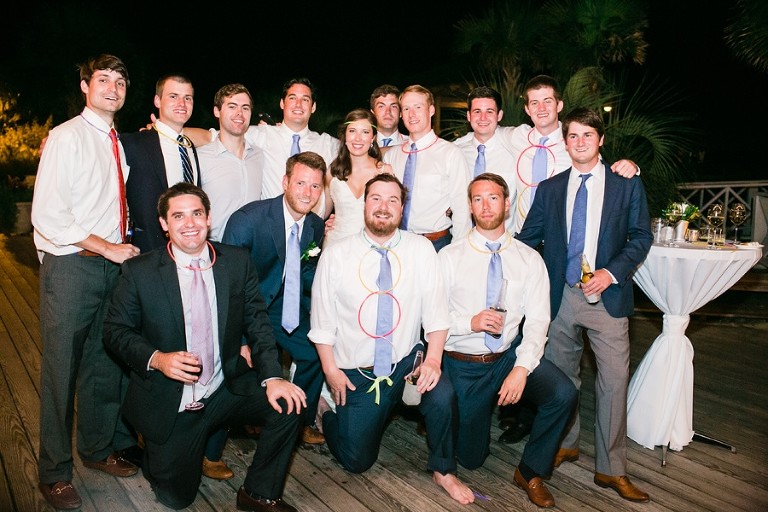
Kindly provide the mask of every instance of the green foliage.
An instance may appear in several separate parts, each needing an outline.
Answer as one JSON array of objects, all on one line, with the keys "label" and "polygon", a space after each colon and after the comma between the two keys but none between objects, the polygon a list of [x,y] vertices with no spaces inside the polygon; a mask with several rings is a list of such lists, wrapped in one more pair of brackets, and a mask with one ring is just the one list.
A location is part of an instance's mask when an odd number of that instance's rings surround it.
[{"label": "green foliage", "polygon": [[28,123],[22,123],[22,116],[16,111],[17,99],[11,95],[0,96],[0,177],[21,177],[35,173],[39,160],[39,149],[42,141],[47,135],[52,125],[52,117],[42,124],[35,120]]},{"label": "green foliage", "polygon": [[768,4],[763,0],[737,0],[735,7],[736,13],[732,22],[725,28],[725,42],[738,58],[762,72],[768,72]]}]

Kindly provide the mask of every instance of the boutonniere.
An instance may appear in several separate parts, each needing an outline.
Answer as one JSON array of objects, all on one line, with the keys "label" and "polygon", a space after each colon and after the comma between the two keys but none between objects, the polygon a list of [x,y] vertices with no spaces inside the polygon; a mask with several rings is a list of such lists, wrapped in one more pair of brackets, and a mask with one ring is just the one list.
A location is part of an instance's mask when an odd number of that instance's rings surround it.
[{"label": "boutonniere", "polygon": [[301,261],[307,261],[311,258],[317,257],[321,253],[321,248],[318,247],[314,241],[312,241],[304,252],[301,256]]}]

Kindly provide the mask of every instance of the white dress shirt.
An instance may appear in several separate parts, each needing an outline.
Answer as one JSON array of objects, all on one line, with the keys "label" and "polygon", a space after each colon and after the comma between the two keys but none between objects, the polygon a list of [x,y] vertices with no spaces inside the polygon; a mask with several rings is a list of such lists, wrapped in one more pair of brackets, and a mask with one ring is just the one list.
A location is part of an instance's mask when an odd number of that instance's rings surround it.
[{"label": "white dress shirt", "polygon": [[[545,264],[537,251],[514,239],[509,232],[496,241],[501,243],[499,254],[501,258],[503,278],[508,281],[505,303],[507,310],[499,352],[507,350],[518,333],[521,320],[525,317],[522,341],[516,350],[517,359],[515,365],[525,367],[530,373],[537,367],[543,354],[550,318],[549,280]],[[485,332],[472,332],[471,325],[472,317],[486,308],[487,276],[491,253],[484,243],[495,241],[486,239],[473,229],[468,236],[451,244],[440,251],[438,256],[448,295],[451,324],[445,350],[477,355],[491,352],[485,345]]]},{"label": "white dress shirt", "polygon": [[403,135],[399,131],[395,130],[391,135],[387,136],[383,135],[381,132],[377,132],[377,143],[380,147],[384,148],[383,141],[386,138],[390,138],[391,140],[390,144],[386,147],[400,146],[408,140],[407,136]]},{"label": "white dress shirt", "polygon": [[[586,180],[585,186],[588,192],[586,229],[583,254],[585,254],[592,270],[596,270],[595,263],[599,231],[601,223],[605,184],[605,165],[600,161],[590,172],[593,176]],[[568,183],[566,207],[567,232],[569,237],[576,193],[582,181],[580,177],[581,173],[575,169],[571,169]]]},{"label": "white dress shirt", "polygon": [[[160,144],[165,166],[167,182],[169,187],[184,181],[183,170],[178,141],[176,139],[180,134],[174,131],[172,128],[158,120],[155,123],[155,128],[158,132]],[[189,156],[193,175],[193,184],[198,184],[198,167],[196,163],[195,151],[190,147],[186,147]]]},{"label": "white dress shirt", "polygon": [[[118,170],[109,133],[111,127],[92,111],[86,107],[81,114],[52,129],[49,134],[39,165],[35,185],[31,216],[34,227],[34,240],[41,261],[44,252],[56,255],[77,253],[81,249],[73,244],[81,242],[92,234],[112,243],[121,243]],[[125,155],[120,144],[121,165],[124,181],[128,179],[129,167],[125,160]]]},{"label": "white dress shirt", "polygon": [[[213,343],[214,370],[211,380],[205,385],[195,383],[194,397],[198,400],[212,395],[224,381],[218,340],[219,338],[218,313],[215,283],[208,246],[207,245],[200,255],[192,256],[182,251],[173,250],[176,264],[184,316],[185,336],[187,351],[191,351],[192,315],[191,298],[190,298],[192,282],[195,270],[188,269],[193,258],[202,258],[200,265],[204,270],[200,271],[205,285],[211,310]],[[193,393],[192,384],[186,384],[183,390],[182,398],[178,412],[184,411],[184,406],[193,401]]]},{"label": "white dress shirt", "polygon": [[[461,238],[469,232],[471,225],[467,193],[470,175],[465,159],[461,152],[454,144],[437,137],[433,130],[416,142],[417,158],[413,190],[409,192],[411,203],[408,230],[417,234],[424,234],[436,232],[451,228],[453,238]],[[391,165],[396,176],[402,181],[406,163],[413,141],[409,138],[404,144],[386,153],[383,158],[384,162]],[[445,212],[450,209],[453,217],[447,217]]]},{"label": "white dress shirt", "polygon": [[209,238],[214,241],[220,241],[229,218],[232,213],[246,204],[261,199],[262,189],[262,175],[264,167],[264,152],[246,141],[242,159],[230,152],[217,137],[213,142],[198,149],[201,166],[202,187],[209,197],[211,204],[211,226]]},{"label": "white dress shirt", "polygon": [[473,173],[476,159],[478,154],[477,147],[481,144],[485,144],[486,172],[497,174],[503,178],[509,187],[511,206],[505,221],[505,225],[508,231],[514,231],[516,200],[517,196],[516,192],[517,182],[515,171],[515,161],[511,150],[497,131],[487,142],[482,143],[474,137],[475,133],[471,132],[453,142],[461,150],[471,174]]},{"label": "white dress shirt", "polygon": [[[285,125],[276,126],[266,125],[253,125],[249,127],[246,138],[250,143],[264,151],[265,155],[265,162],[262,186],[262,199],[267,199],[275,197],[283,193],[282,180],[285,175],[286,162],[290,155],[294,132]],[[325,133],[320,134],[307,128],[297,133],[300,137],[299,145],[302,152],[311,151],[320,155],[328,167],[337,156],[339,147],[338,140]],[[322,218],[324,218],[325,202],[324,194],[321,194],[318,204],[313,210]]]},{"label": "white dress shirt", "polygon": [[[507,127],[497,127],[497,133],[503,140],[505,145],[511,149],[513,157],[513,163],[515,171],[515,183],[516,205],[514,211],[510,213],[514,218],[512,233],[519,233],[530,209],[530,193],[533,180],[532,173],[533,160],[541,135],[538,130],[528,125],[521,125],[515,128]],[[551,177],[568,169],[571,165],[570,155],[566,151],[562,133],[562,124],[558,122],[558,128],[546,136],[550,138],[545,145],[547,149],[547,177]]]},{"label": "white dress shirt", "polygon": [[[311,327],[308,337],[316,344],[332,345],[336,365],[342,369],[373,366],[375,339],[370,335],[376,332],[377,306],[376,282],[379,272],[381,257],[365,234],[362,232],[345,238],[323,251],[320,257],[312,288]],[[426,333],[448,329],[450,322],[444,285],[433,246],[427,239],[398,229],[393,237],[384,245],[391,248],[388,257],[391,263],[394,301],[393,319],[396,325],[391,337],[393,345],[393,361],[399,361],[409,354],[419,340],[419,332],[422,322]]]}]

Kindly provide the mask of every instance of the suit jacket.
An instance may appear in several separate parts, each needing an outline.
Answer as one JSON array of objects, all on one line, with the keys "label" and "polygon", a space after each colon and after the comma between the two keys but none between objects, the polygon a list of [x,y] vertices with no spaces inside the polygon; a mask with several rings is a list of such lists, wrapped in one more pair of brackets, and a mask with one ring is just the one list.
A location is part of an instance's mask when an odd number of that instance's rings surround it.
[{"label": "suit jacket", "polygon": [[[183,308],[176,265],[164,248],[127,260],[122,266],[121,274],[104,325],[104,342],[130,369],[130,381],[122,412],[136,430],[155,442],[166,442],[176,420],[182,396],[183,383],[168,378],[159,371],[146,369],[154,351],[171,352],[186,350]],[[265,378],[282,377],[282,370],[264,302],[259,293],[258,277],[245,250],[213,243],[217,258],[213,267],[218,311],[219,347],[225,386],[236,395],[253,395]],[[253,370],[240,355],[241,341],[244,335],[252,350]]]},{"label": "suit jacket", "polygon": [[[130,168],[126,185],[126,196],[131,220],[134,225],[133,243],[143,252],[148,252],[153,249],[166,245],[167,241],[158,220],[157,203],[161,194],[169,188],[164,159],[159,139],[160,135],[154,130],[145,130],[140,132],[121,134],[121,140],[126,156],[126,160]],[[197,167],[198,186],[200,186],[200,169],[196,149],[193,144],[190,157]]]},{"label": "suit jacket", "polygon": [[[597,269],[606,268],[619,282],[608,287],[602,294],[604,306],[610,315],[617,318],[631,315],[634,311],[632,276],[636,269],[645,259],[653,240],[645,192],[641,179],[637,176],[629,179],[618,176],[605,165],[605,188],[599,232],[595,265]],[[548,270],[550,281],[551,315],[555,318],[560,306],[566,273],[568,236],[566,214],[567,188],[571,168],[540,183],[532,205],[522,229],[517,238],[531,247],[536,247],[543,241],[542,255]]]},{"label": "suit jacket", "polygon": [[[286,255],[286,234],[283,207],[283,194],[274,198],[251,202],[233,213],[229,219],[222,238],[222,243],[245,247],[251,251],[251,258],[260,278],[260,290],[268,307],[282,307],[283,277]],[[318,258],[314,257],[301,262],[301,316],[308,319],[311,300],[311,290]],[[324,235],[324,222],[317,214],[310,212],[305,218],[300,241],[302,255],[313,241],[320,248]]]}]

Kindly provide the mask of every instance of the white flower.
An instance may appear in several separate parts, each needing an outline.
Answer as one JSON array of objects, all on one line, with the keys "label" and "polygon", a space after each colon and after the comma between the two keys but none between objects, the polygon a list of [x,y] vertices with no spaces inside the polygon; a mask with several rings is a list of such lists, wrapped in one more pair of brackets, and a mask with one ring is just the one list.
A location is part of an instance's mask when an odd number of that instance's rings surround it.
[{"label": "white flower", "polygon": [[319,247],[314,247],[310,249],[309,249],[307,253],[309,257],[315,257],[319,255],[321,251],[321,248]]}]

